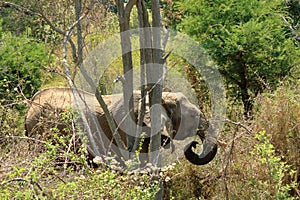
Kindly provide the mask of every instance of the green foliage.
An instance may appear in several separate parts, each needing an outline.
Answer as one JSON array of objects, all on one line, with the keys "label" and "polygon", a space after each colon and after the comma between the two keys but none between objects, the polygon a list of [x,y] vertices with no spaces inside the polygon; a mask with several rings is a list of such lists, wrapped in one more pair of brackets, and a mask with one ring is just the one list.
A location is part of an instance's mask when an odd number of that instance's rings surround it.
[{"label": "green foliage", "polygon": [[[285,0],[284,3],[284,4],[287,8],[289,13],[289,15],[291,18],[292,24],[293,26],[298,28],[299,29],[300,23],[300,2],[297,0]],[[298,32],[299,34],[299,30],[298,29]]]},{"label": "green foliage", "polygon": [[79,198],[87,199],[91,198],[96,199],[153,199],[155,192],[157,189],[155,185],[147,183],[148,179],[145,175],[135,179],[139,185],[124,185],[124,181],[128,182],[127,178],[130,178],[125,176],[121,176],[116,172],[108,170],[106,171],[91,173],[89,177],[83,176],[77,178],[73,181],[66,183],[61,183],[57,185],[57,189],[52,191],[52,197],[56,199]]},{"label": "green foliage", "polygon": [[8,33],[2,33],[0,40],[0,70],[1,68],[0,77],[0,98],[3,104],[9,103],[13,100],[22,99],[22,95],[24,94],[26,98],[31,97],[40,87],[42,83],[41,78],[41,69],[47,65],[49,59],[47,54],[45,45],[37,42],[31,39],[24,36],[15,37]]},{"label": "green foliage", "polygon": [[[59,128],[53,128],[47,132],[49,139],[42,138],[36,139],[32,138],[20,137],[20,139],[31,139],[29,144],[18,142],[15,145],[12,141],[4,143],[11,152],[6,154],[5,159],[8,163],[7,157],[14,156],[9,162],[8,166],[2,164],[2,153],[0,157],[1,161],[1,169],[5,169],[7,173],[0,175],[1,179],[0,184],[0,199],[58,199],[148,199],[150,200],[154,198],[158,190],[159,182],[151,180],[151,176],[143,175],[129,174],[112,171],[108,169],[93,169],[88,165],[86,156],[86,146],[77,140],[81,131],[77,129],[78,132],[75,136],[73,130],[74,121],[77,117],[76,113],[67,108],[60,116],[62,121],[71,125],[64,129],[64,133],[59,132]],[[27,152],[34,154],[30,156],[18,155]],[[15,160],[15,155],[21,156]],[[0,137],[0,142],[5,138]],[[4,153],[9,151],[0,151]],[[18,151],[17,148],[22,149]],[[10,129],[5,126],[4,128]]]},{"label": "green foliage", "polygon": [[[299,150],[300,138],[300,129],[299,125],[300,117],[300,80],[291,81],[287,81],[280,86],[274,93],[261,95],[258,99],[256,103],[254,126],[256,131],[263,130],[271,134],[270,142],[273,144],[276,150],[276,155],[284,158],[284,161],[288,163],[299,175],[300,169],[300,159],[299,161],[300,154]],[[297,179],[296,175],[295,177],[290,179]]]},{"label": "green foliage", "polygon": [[[51,143],[53,142],[49,140],[46,144],[48,150],[36,157],[30,165],[26,167],[14,167],[13,171],[6,178],[0,182],[0,199],[32,199],[33,197],[39,199],[138,199],[153,199],[158,189],[156,181],[150,181],[150,177],[145,175],[141,176],[121,174],[119,172],[107,170],[96,170],[90,169],[86,163],[86,159],[82,159],[82,157],[67,151],[64,152],[63,156],[73,158],[72,162],[65,162],[69,165],[65,165],[64,168],[60,168],[57,159],[63,155],[58,153],[61,145]],[[61,139],[67,142],[69,138]]]},{"label": "green foliage", "polygon": [[200,42],[209,53],[219,66],[219,70],[225,77],[229,91],[228,94],[234,97],[240,97],[244,104],[246,111],[250,111],[252,107],[253,98],[266,89],[271,90],[275,89],[280,81],[287,76],[292,68],[299,65],[299,50],[291,37],[281,17],[287,15],[282,6],[282,1],[259,1],[253,0],[245,2],[233,0],[227,1],[223,0],[215,1],[199,1],[193,0],[189,1],[178,2],[179,7],[185,12],[178,29],[190,35]]},{"label": "green foliage", "polygon": [[284,200],[287,199],[295,199],[289,193],[292,189],[296,188],[297,184],[295,181],[288,183],[284,183],[287,175],[293,177],[296,171],[292,170],[290,165],[289,165],[276,155],[274,146],[270,143],[270,135],[265,134],[265,131],[262,131],[255,135],[259,143],[255,145],[254,149],[251,153],[257,158],[262,165],[266,165],[266,169],[265,174],[270,177],[266,180],[258,180],[253,182],[254,186],[259,190],[258,193],[262,194],[261,198],[267,199],[271,199],[273,197]]}]

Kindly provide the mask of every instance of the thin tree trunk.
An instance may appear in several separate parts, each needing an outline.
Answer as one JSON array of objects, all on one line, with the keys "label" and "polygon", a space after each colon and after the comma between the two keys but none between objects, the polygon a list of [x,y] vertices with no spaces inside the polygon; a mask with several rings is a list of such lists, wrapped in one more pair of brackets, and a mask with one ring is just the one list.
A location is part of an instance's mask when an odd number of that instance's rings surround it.
[{"label": "thin tree trunk", "polygon": [[133,71],[131,47],[131,42],[130,35],[128,31],[130,28],[130,13],[134,4],[135,4],[135,0],[130,0],[125,7],[122,0],[118,0],[117,3],[120,32],[121,42],[122,53],[123,71],[125,80],[123,85],[123,89],[124,105],[125,113],[127,114],[124,120],[126,136],[127,140],[127,147],[130,152],[132,151],[134,144],[135,138],[133,137],[136,133],[135,129],[136,129],[135,121],[136,121],[134,113],[133,91]]},{"label": "thin tree trunk", "polygon": [[151,163],[159,167],[161,164],[160,146],[161,138],[161,107],[160,107],[162,95],[162,85],[163,67],[163,63],[161,47],[160,22],[161,18],[160,13],[160,9],[159,0],[151,0],[152,12],[152,25],[153,29],[152,30],[153,40],[152,47],[153,61],[153,65],[148,69],[147,73],[148,79],[150,76],[150,80],[153,81],[153,89],[150,90],[149,95],[151,110],[150,108],[151,126],[151,133],[150,152],[151,150],[150,159]]},{"label": "thin tree trunk", "polygon": [[239,86],[241,90],[241,94],[242,100],[244,107],[244,115],[245,119],[247,119],[251,118],[252,112],[253,104],[251,100],[251,97],[248,91],[249,84],[248,82],[246,66],[243,63],[241,67],[242,69],[240,75],[240,82]]},{"label": "thin tree trunk", "polygon": [[[77,65],[75,66],[80,66],[82,62],[83,56],[83,50],[82,52],[83,46],[83,42],[82,31],[81,24],[80,22],[76,25],[77,31],[77,52],[76,56],[73,56],[74,61],[73,62]],[[75,13],[75,17],[76,21],[80,18],[82,10],[82,0],[74,0]],[[74,80],[77,73],[77,68],[75,67],[73,72],[72,75],[72,80]]]},{"label": "thin tree trunk", "polygon": [[[82,32],[81,23],[78,23],[76,27],[77,29],[77,48],[78,52],[77,57],[76,64],[80,65],[82,62],[82,57],[83,57],[82,53],[83,45],[83,41]],[[75,4],[75,17],[76,21],[80,19],[82,8],[82,1],[80,0],[74,0]]]},{"label": "thin tree trunk", "polygon": [[139,36],[140,46],[140,70],[141,98],[141,105],[139,109],[138,122],[137,124],[136,135],[137,136],[132,150],[136,150],[140,142],[140,140],[142,133],[142,129],[146,108],[146,97],[147,93],[145,85],[146,85],[146,81],[145,62],[146,58],[145,57],[145,39],[143,27],[145,26],[144,23],[143,17],[145,14],[143,10],[143,2],[139,0],[136,2],[136,6],[138,11],[138,18],[140,30]]}]

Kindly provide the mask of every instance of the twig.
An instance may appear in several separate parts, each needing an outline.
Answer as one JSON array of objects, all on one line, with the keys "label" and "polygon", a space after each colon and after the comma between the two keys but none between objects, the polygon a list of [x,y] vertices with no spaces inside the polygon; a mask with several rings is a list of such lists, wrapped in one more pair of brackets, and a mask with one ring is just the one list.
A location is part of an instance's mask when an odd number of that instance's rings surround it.
[{"label": "twig", "polygon": [[245,125],[240,122],[235,122],[229,119],[225,119],[225,122],[227,122],[235,125],[243,128],[250,134],[252,135],[253,133],[253,131]]},{"label": "twig", "polygon": [[12,182],[18,181],[29,182],[29,181],[23,178],[16,178],[6,181],[5,181],[0,184],[3,186]]},{"label": "twig", "polygon": [[54,173],[51,174],[53,175],[65,184],[67,184],[67,182],[65,181],[60,177]]},{"label": "twig", "polygon": [[224,166],[222,172],[223,170],[224,175],[225,179],[224,178],[225,186],[226,199],[229,199],[229,191],[226,178],[227,178],[227,172],[230,161],[231,163],[231,158],[232,156],[235,143],[235,140],[245,134],[241,134],[237,135],[238,129],[240,127],[241,127],[247,131],[249,135],[250,134],[253,135],[252,129],[251,131],[250,128],[240,122],[235,122],[231,120],[227,119],[225,119],[225,122],[233,124],[236,126],[235,129],[233,137],[230,143],[231,143],[230,149],[226,159],[224,162],[225,162]]},{"label": "twig", "polygon": [[281,17],[283,21],[288,27],[291,32],[292,36],[298,41],[300,42],[300,35],[297,35],[296,31],[295,30],[292,26],[293,25],[288,24],[290,23],[284,18],[286,17],[281,16]]},{"label": "twig", "polygon": [[38,142],[45,144],[46,144],[46,142],[41,140],[30,137],[24,136],[0,136],[0,140],[1,138],[10,139],[8,138],[17,139],[21,139],[30,140]]},{"label": "twig", "polygon": [[223,169],[225,180],[224,178],[225,186],[225,191],[226,199],[229,200],[229,191],[226,178],[227,178],[227,171],[230,161],[231,163],[231,158],[232,156],[235,143],[235,140],[238,129],[238,125],[237,125],[234,133],[233,138],[231,145],[230,150],[227,156],[227,158],[225,162],[225,165]]},{"label": "twig", "polygon": [[64,168],[64,172],[62,173],[66,174],[66,170],[68,162],[68,155],[71,149],[73,142],[76,149],[76,132],[74,124],[74,123],[73,119],[71,122],[72,126],[72,137],[70,139],[67,151],[65,157]]},{"label": "twig", "polygon": [[40,199],[38,197],[38,192],[35,188],[34,186],[35,186],[41,191],[44,196],[45,194],[42,187],[41,186],[38,182],[31,180],[30,181],[23,178],[16,177],[18,178],[14,178],[10,180],[3,182],[0,184],[3,186],[7,184],[10,184],[11,182],[20,181],[28,183],[32,188],[32,189],[35,193],[35,195],[34,195],[36,199]]}]

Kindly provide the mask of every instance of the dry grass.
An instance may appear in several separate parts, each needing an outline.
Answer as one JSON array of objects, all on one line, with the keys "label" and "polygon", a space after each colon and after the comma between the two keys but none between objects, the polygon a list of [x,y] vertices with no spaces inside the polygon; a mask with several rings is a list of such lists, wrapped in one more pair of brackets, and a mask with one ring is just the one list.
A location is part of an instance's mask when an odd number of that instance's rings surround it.
[{"label": "dry grass", "polygon": [[256,117],[254,124],[255,127],[254,130],[264,130],[271,135],[271,142],[275,147],[277,155],[283,157],[283,159],[291,165],[297,167],[298,173],[299,175],[300,165],[300,122],[300,87],[299,85],[292,88],[282,87],[277,90],[274,94],[268,95],[262,95],[257,102],[258,106],[259,112]]},{"label": "dry grass", "polygon": [[[256,101],[255,117],[251,122],[239,120],[240,112],[237,108],[232,109],[230,114],[235,121],[228,120],[220,139],[225,145],[220,147],[216,158],[206,166],[195,166],[182,159],[174,168],[163,173],[163,182],[165,191],[164,199],[299,199],[300,193],[299,183],[300,117],[300,86],[283,86],[273,93],[261,95]],[[153,199],[152,192],[156,191],[154,186],[150,184],[149,177],[122,174],[104,169],[93,169],[76,154],[69,154],[69,160],[75,161],[71,166],[57,165],[57,156],[62,155],[54,151],[55,144],[45,149],[45,141],[25,138],[19,115],[11,110],[2,108],[1,134],[0,175],[0,190],[4,194],[9,194],[14,198],[29,199],[35,197],[50,199],[64,199],[68,198],[81,199],[85,198],[112,199],[119,199],[139,196],[144,199]],[[26,196],[15,196],[20,192]]]},{"label": "dry grass", "polygon": [[[245,121],[241,120],[242,112],[236,108],[230,109],[230,116],[237,122],[227,121],[224,131],[221,136],[221,142],[228,144],[220,149],[215,160],[205,166],[193,166],[186,162],[179,165],[173,170],[168,172],[165,177],[165,184],[167,192],[166,199],[173,196],[173,199],[300,199],[300,193],[299,166],[300,158],[300,87],[298,85],[292,87],[288,86],[283,86],[273,93],[261,95],[256,101],[255,118],[251,121]],[[263,140],[258,140],[258,136],[264,134]]]}]

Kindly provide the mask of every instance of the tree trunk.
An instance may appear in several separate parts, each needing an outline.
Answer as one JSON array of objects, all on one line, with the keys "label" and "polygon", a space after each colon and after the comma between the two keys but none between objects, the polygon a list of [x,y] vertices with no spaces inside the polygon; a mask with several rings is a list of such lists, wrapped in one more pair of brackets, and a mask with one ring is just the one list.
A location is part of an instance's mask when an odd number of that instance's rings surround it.
[{"label": "tree trunk", "polygon": [[130,35],[128,31],[130,28],[130,13],[135,2],[134,0],[130,0],[125,7],[122,0],[118,0],[117,3],[120,32],[121,42],[122,53],[123,71],[125,80],[123,86],[123,91],[124,103],[125,113],[128,113],[124,120],[126,136],[127,136],[127,147],[130,152],[133,150],[134,142],[135,138],[133,136],[135,135],[136,131],[135,132],[136,127],[135,122],[133,97],[133,71],[131,47],[131,42]]},{"label": "tree trunk", "polygon": [[247,75],[247,72],[245,64],[242,64],[241,69],[239,87],[240,87],[242,100],[244,107],[244,115],[245,119],[247,119],[251,118],[252,113],[253,103],[250,96],[248,88],[249,86]]},{"label": "tree trunk", "polygon": [[[147,25],[148,19],[148,15],[147,10],[145,6],[144,1],[139,0],[136,2],[136,6],[138,11],[138,16],[139,26],[141,29],[139,34],[140,48],[140,65],[141,95],[141,105],[139,115],[138,117],[137,132],[136,134],[137,138],[141,138],[142,130],[143,123],[146,109],[146,97],[147,93],[146,88],[146,73],[145,68],[146,64],[145,59],[146,61],[146,49],[144,48],[146,44],[145,37],[145,33],[143,28],[147,26],[149,27],[149,22]],[[132,150],[136,150],[141,140],[137,139],[136,139]]]},{"label": "tree trunk", "polygon": [[153,65],[147,69],[147,74],[148,84],[150,80],[153,87],[149,92],[149,96],[151,109],[150,108],[151,126],[151,135],[150,150],[151,154],[150,155],[150,159],[151,163],[157,166],[161,166],[161,157],[159,149],[160,149],[161,134],[160,130],[161,124],[161,107],[160,107],[162,96],[162,85],[163,65],[162,52],[161,48],[160,21],[161,17],[160,12],[159,0],[151,0],[152,12],[152,27],[153,27],[152,31],[153,41],[152,45]]},{"label": "tree trunk", "polygon": [[[83,56],[83,51],[82,53],[83,46],[83,42],[82,31],[81,25],[80,21],[76,26],[77,30],[77,55],[72,57],[76,59],[73,62],[77,65],[75,66],[80,66],[82,62]],[[74,0],[75,14],[75,18],[77,22],[80,18],[82,10],[82,1],[80,0]],[[75,68],[72,74],[72,80],[74,80],[77,72],[77,68]]]},{"label": "tree trunk", "polygon": [[[163,63],[161,46],[160,25],[160,19],[159,1],[152,0],[152,28],[150,28],[149,18],[147,9],[144,0],[138,0],[136,5],[137,5],[139,21],[140,32],[141,62],[141,80],[143,80],[146,72],[146,88],[148,92],[149,98],[150,113],[151,123],[151,128],[150,157],[150,161],[152,164],[157,166],[161,164],[161,160],[159,151],[161,143],[161,135],[160,131],[161,123],[161,114],[160,105],[161,103],[162,89]],[[144,83],[142,81],[142,90],[144,87]],[[142,94],[146,96],[146,93]]]},{"label": "tree trunk", "polygon": [[[77,27],[77,49],[78,53],[77,57],[76,64],[79,65],[82,63],[82,59],[83,55],[82,51],[83,47],[83,41],[82,32],[81,23],[78,23],[76,27]],[[81,15],[82,9],[82,0],[74,0],[75,4],[75,13],[76,21],[78,21]]]}]

